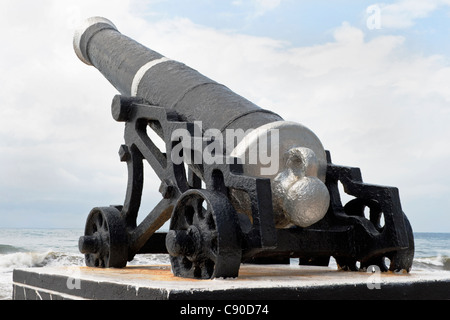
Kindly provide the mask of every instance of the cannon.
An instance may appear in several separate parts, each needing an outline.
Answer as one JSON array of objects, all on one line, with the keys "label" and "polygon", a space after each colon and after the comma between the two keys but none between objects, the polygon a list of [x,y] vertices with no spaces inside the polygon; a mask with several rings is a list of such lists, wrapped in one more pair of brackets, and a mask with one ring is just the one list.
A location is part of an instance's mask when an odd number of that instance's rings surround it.
[{"label": "cannon", "polygon": [[[111,109],[114,120],[125,123],[124,143],[119,148],[119,160],[126,163],[128,172],[127,190],[123,204],[94,208],[88,215],[84,233],[78,241],[87,266],[102,268],[122,268],[138,254],[159,253],[169,254],[173,275],[180,277],[202,279],[238,277],[241,263],[268,264],[288,263],[296,257],[301,265],[328,266],[332,256],[340,269],[356,271],[374,265],[385,271],[411,270],[414,253],[414,240],[411,226],[401,207],[398,188],[364,183],[359,168],[335,165],[319,139],[310,129],[296,122],[286,121],[273,111],[263,109],[227,88],[182,63],[170,59],[121,34],[112,22],[102,17],[93,17],[86,20],[74,36],[74,51],[83,62],[98,69],[120,93],[113,98]],[[161,199],[138,225],[137,220],[143,193],[145,163],[151,167],[160,181]],[[342,203],[339,184],[352,199]],[[157,147],[156,136],[164,142]],[[160,230],[169,221],[169,230]]]}]

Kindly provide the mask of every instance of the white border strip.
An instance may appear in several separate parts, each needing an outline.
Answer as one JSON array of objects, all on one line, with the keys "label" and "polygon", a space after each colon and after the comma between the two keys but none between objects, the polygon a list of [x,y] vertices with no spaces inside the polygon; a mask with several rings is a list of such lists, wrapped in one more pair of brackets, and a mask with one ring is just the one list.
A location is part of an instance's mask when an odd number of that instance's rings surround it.
[{"label": "white border strip", "polygon": [[[51,290],[41,288],[24,284],[23,283],[13,282],[13,286],[14,284],[16,287],[15,291],[16,290],[20,287],[20,288],[34,290],[38,296],[42,301],[42,298],[39,293],[40,292],[46,293],[50,295],[51,296],[60,296],[60,297],[72,300],[89,300],[78,296],[72,295],[67,294]],[[26,297],[26,292],[25,295]]]},{"label": "white border strip", "polygon": [[137,95],[138,88],[140,83],[142,79],[149,70],[153,67],[159,64],[167,61],[171,61],[171,59],[164,57],[162,57],[162,58],[154,60],[151,61],[142,66],[136,73],[132,83],[131,90],[131,96],[133,97]]}]

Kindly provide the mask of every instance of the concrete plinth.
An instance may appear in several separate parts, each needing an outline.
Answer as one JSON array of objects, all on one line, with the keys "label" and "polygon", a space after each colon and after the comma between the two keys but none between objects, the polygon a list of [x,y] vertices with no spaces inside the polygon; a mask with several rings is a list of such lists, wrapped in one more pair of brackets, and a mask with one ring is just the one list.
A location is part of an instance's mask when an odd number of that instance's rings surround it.
[{"label": "concrete plinth", "polygon": [[330,268],[320,267],[285,265],[241,265],[239,279],[192,280],[173,277],[169,266],[132,266],[122,269],[99,269],[83,267],[51,267],[13,270],[13,299],[18,300],[84,299],[105,300],[264,300],[327,299],[450,299],[450,272],[428,272],[414,271],[409,274],[350,272],[339,271]]}]

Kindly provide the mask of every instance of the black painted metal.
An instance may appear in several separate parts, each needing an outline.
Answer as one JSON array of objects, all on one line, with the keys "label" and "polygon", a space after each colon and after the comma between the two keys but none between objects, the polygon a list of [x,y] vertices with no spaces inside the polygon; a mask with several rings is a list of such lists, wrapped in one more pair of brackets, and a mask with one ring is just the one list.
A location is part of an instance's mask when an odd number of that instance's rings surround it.
[{"label": "black painted metal", "polygon": [[238,277],[241,260],[241,247],[239,222],[235,211],[225,194],[218,191],[196,189],[188,191],[182,195],[174,209],[170,227],[171,231],[166,236],[166,246],[169,253],[174,274],[181,277],[206,279],[222,277]]},{"label": "black painted metal", "polygon": [[94,208],[89,215],[87,221],[85,229],[85,235],[80,237],[79,244],[80,251],[85,254],[86,265],[92,267],[114,267],[121,268],[126,266],[127,262],[128,245],[125,221],[120,216],[120,211],[114,207],[105,207],[103,208]]},{"label": "black painted metal", "polygon": [[[85,254],[87,266],[104,267],[123,267],[138,253],[170,253],[174,275],[194,278],[237,277],[241,262],[265,263],[289,262],[289,258],[298,257],[301,264],[328,265],[330,257],[334,257],[342,269],[351,271],[377,264],[381,270],[410,270],[414,253],[414,241],[411,226],[402,210],[397,188],[371,185],[363,183],[359,169],[334,165],[329,157],[326,184],[331,196],[330,207],[324,219],[309,228],[276,229],[274,224],[270,180],[243,175],[239,164],[222,164],[189,166],[186,173],[185,164],[175,164],[169,156],[181,141],[171,141],[171,133],[177,129],[187,130],[194,139],[194,121],[200,120],[211,128],[250,128],[282,119],[272,113],[260,109],[248,101],[184,65],[174,62],[171,74],[164,74],[157,66],[143,78],[138,97],[128,98],[132,78],[143,63],[161,56],[112,29],[97,27],[96,32],[90,31],[85,51],[90,60],[122,94],[115,97],[112,104],[112,114],[115,121],[125,122],[125,142],[119,149],[120,160],[128,165],[128,184],[124,204],[120,206],[93,209],[87,220],[85,234],[79,241],[80,251]],[[148,163],[160,180],[161,200],[138,226],[137,221],[143,190],[144,163]],[[240,208],[229,199],[233,189],[244,191],[250,200],[252,211],[251,219],[240,213]],[[165,143],[165,152],[158,149],[148,134],[147,130],[155,130]],[[356,198],[346,204],[342,205],[337,183],[342,183],[346,192]],[[170,232],[166,234],[156,232],[171,218]],[[367,207],[370,212],[367,218],[364,212]],[[203,147],[210,142],[202,139]],[[387,257],[390,261],[389,267],[385,265]],[[201,179],[206,184],[202,190]]]}]

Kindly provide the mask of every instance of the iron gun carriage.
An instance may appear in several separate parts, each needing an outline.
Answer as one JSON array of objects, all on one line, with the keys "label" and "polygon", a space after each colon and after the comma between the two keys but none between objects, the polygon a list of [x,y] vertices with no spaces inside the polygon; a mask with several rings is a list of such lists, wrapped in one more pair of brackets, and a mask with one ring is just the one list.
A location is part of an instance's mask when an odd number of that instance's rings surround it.
[{"label": "iron gun carriage", "polygon": [[[126,162],[128,170],[127,191],[123,205],[94,208],[87,217],[84,235],[78,241],[87,265],[93,267],[122,268],[139,253],[169,253],[173,274],[181,277],[205,279],[238,276],[241,263],[289,263],[291,258],[299,258],[300,264],[327,266],[332,256],[343,270],[355,270],[376,264],[381,270],[410,270],[414,253],[414,241],[411,227],[401,207],[398,188],[364,184],[359,169],[335,165],[317,137],[311,130],[297,123],[286,121],[274,112],[262,109],[229,89],[181,63],[171,60],[125,36],[107,19],[96,17],[87,20],[85,25],[74,36],[74,47],[79,59],[97,68],[120,93],[112,101],[112,116],[117,121],[125,123],[124,143],[119,150],[120,160]],[[163,198],[141,222],[137,223],[144,181],[144,163],[148,163],[161,182],[159,190]],[[164,142],[166,150],[160,150],[148,133],[152,129]],[[338,186],[339,182],[353,199],[343,205]],[[171,229],[166,233],[158,230],[169,220]]]}]

